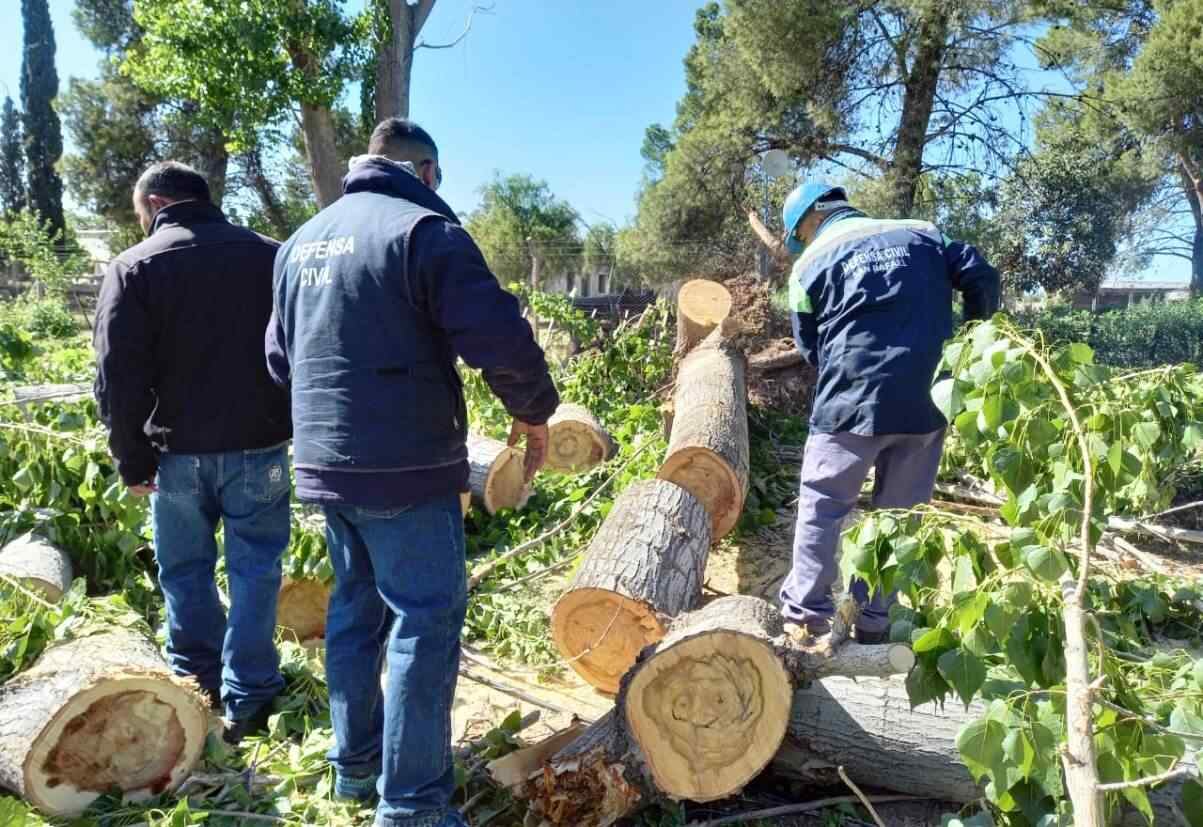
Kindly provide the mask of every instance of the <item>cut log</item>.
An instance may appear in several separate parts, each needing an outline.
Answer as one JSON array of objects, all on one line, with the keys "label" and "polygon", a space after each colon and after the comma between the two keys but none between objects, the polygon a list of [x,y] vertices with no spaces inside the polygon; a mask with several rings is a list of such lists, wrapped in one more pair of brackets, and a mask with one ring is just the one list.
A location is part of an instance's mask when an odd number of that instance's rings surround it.
[{"label": "cut log", "polygon": [[[841,784],[836,768],[842,765],[851,779],[868,787],[897,791],[935,800],[971,803],[982,798],[982,792],[963,764],[955,739],[961,728],[984,714],[987,706],[978,701],[968,708],[951,700],[941,708],[929,703],[912,710],[902,679],[827,677],[795,692],[787,736],[773,763],[773,770],[817,786],[835,786]],[[1176,824],[1173,808],[1180,796],[1181,780],[1148,791],[1158,824]],[[1145,825],[1144,818],[1129,808],[1120,822],[1125,825]]]},{"label": "cut log", "polygon": [[908,647],[844,645],[831,654],[801,650],[781,635],[781,619],[775,608],[759,598],[738,595],[717,599],[702,609],[680,616],[660,643],[647,647],[622,681],[616,707],[548,761],[516,794],[531,801],[532,809],[553,825],[609,825],[660,799],[686,797],[704,802],[736,793],[766,766],[783,740],[789,720],[793,683],[812,680],[819,674],[843,674],[868,666],[874,675],[914,665]]},{"label": "cut log", "polygon": [[33,667],[0,687],[0,784],[14,791],[47,815],[76,816],[101,795],[117,789],[133,800],[145,800],[181,785],[202,754],[208,726],[207,706],[191,680],[175,677],[162,660],[154,643],[136,632],[125,630],[80,638],[48,649]]},{"label": "cut log", "polygon": [[673,404],[674,414],[667,456],[657,476],[686,488],[706,506],[712,523],[711,541],[717,542],[735,527],[743,508],[748,484],[749,449],[746,404],[745,358],[729,344],[721,326],[681,361]]},{"label": "cut log", "polygon": [[773,345],[748,358],[748,370],[753,373],[766,373],[789,368],[801,367],[804,363],[803,357],[793,343]]},{"label": "cut log", "polygon": [[553,608],[551,617],[553,640],[572,668],[593,686],[607,693],[617,693],[619,682],[644,647],[663,638],[670,619],[698,604],[710,542],[709,516],[700,502],[682,487],[660,480],[648,480],[632,485],[622,492],[591,542],[574,581]]},{"label": "cut log", "polygon": [[471,492],[460,492],[461,504],[461,509],[462,513],[465,517],[470,509],[471,501]]},{"label": "cut log", "polygon": [[549,442],[546,466],[552,470],[567,473],[579,473],[590,469],[614,456],[617,447],[613,440],[592,414],[583,406],[572,404],[561,404],[548,422],[549,432]]},{"label": "cut log", "polygon": [[286,637],[300,643],[324,639],[327,619],[328,606],[331,590],[329,585],[316,578],[291,579],[286,577],[283,581],[277,598],[277,623]]},{"label": "cut log", "polygon": [[677,313],[678,325],[675,352],[678,357],[683,356],[704,339],[721,322],[729,316],[732,306],[732,299],[728,290],[720,283],[703,279],[687,281],[678,291],[677,302]]},{"label": "cut log", "polygon": [[72,565],[67,554],[44,538],[32,533],[28,533],[5,545],[0,551],[0,574],[14,579],[30,590],[39,594],[51,603],[58,603],[71,586],[73,575]]},{"label": "cut log", "polygon": [[524,453],[516,448],[509,447],[503,442],[483,436],[469,435],[467,441],[470,470],[469,484],[472,501],[484,508],[487,513],[491,515],[504,508],[522,508],[529,496],[529,488],[524,482]]}]

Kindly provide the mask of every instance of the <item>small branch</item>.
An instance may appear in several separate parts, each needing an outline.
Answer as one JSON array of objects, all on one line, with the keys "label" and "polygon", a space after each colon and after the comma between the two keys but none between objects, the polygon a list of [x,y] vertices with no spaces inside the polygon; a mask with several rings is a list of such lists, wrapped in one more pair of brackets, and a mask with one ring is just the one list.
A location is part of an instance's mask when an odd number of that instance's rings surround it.
[{"label": "small branch", "polygon": [[[453,48],[465,39],[469,35],[475,18],[478,13],[485,14],[491,13],[494,8],[493,4],[488,6],[473,6],[466,23],[464,31],[460,35],[449,42],[440,44],[433,44],[423,41],[419,42],[414,46],[414,50],[426,48],[427,49],[437,50]],[[415,17],[415,35],[417,30]],[[433,6],[433,2],[429,4]]]},{"label": "small branch", "polygon": [[862,804],[863,804],[878,827],[886,827],[870,801],[859,788],[847,775],[842,765],[837,767],[837,771],[840,777],[843,781],[853,792]]},{"label": "small branch", "polygon": [[1181,777],[1194,777],[1198,774],[1195,768],[1187,766],[1176,768],[1161,774],[1128,781],[1102,784],[1098,785],[1099,790],[1105,792],[1111,792],[1140,787],[1152,786]]},{"label": "small branch", "polygon": [[460,665],[459,670],[459,675],[472,681],[525,702],[549,711],[578,718],[589,725],[594,721],[581,716],[573,711],[541,699],[522,690],[512,686],[475,673],[468,667]]},{"label": "small branch", "polygon": [[[705,821],[690,822],[686,827],[723,827],[723,825],[738,824],[810,812],[844,804],[865,803],[860,797],[850,796],[835,796],[802,803],[786,805],[752,811]],[[871,797],[869,801],[877,804],[920,801],[927,800],[920,797],[904,795],[884,795]]]},{"label": "small branch", "polygon": [[582,552],[578,551],[570,555],[564,559],[554,564],[538,570],[516,580],[505,583],[495,589],[493,593],[508,591],[530,582],[564,569],[571,565]]},{"label": "small branch", "polygon": [[557,535],[567,527],[593,502],[648,448],[656,441],[647,439],[626,461],[566,518],[560,523],[534,539],[523,543],[478,567],[468,579],[467,589],[470,594],[483,579],[502,564],[541,545]]},{"label": "small branch", "polygon": [[749,210],[747,214],[748,221],[754,233],[773,257],[783,263],[788,263],[790,256],[784,244],[772,234],[759,218],[755,211]]}]

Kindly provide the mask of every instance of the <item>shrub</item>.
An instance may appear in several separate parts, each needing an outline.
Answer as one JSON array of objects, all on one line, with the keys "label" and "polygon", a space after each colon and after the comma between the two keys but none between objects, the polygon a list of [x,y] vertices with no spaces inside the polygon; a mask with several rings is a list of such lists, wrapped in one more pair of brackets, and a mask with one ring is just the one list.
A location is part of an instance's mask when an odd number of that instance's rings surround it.
[{"label": "shrub", "polygon": [[1099,363],[1122,368],[1141,368],[1180,363],[1203,364],[1203,299],[1190,302],[1144,305],[1096,314],[1059,305],[1015,315],[1020,326],[1042,332],[1050,345],[1064,345],[1075,341],[1090,344]]}]

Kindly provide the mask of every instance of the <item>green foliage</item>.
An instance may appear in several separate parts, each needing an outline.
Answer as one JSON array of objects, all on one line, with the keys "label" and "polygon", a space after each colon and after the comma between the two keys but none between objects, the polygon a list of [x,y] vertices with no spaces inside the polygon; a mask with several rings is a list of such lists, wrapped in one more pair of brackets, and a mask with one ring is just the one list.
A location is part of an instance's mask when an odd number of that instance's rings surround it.
[{"label": "green foliage", "polygon": [[135,0],[132,14],[145,34],[129,53],[122,68],[139,86],[166,98],[196,102],[198,116],[230,137],[236,145],[254,145],[256,129],[280,124],[297,103],[329,108],[342,92],[345,82],[358,77],[358,68],[365,58],[363,20],[347,16],[343,0],[307,0],[297,3],[280,0],[255,0],[234,6],[219,0]]},{"label": "green foliage", "polygon": [[63,248],[68,247],[66,238],[62,231],[55,229],[49,219],[43,219],[33,210],[22,210],[0,220],[0,255],[21,265],[33,280],[41,284],[53,294],[62,294],[75,276],[89,271],[87,258],[77,248],[64,253]]},{"label": "green foliage", "polygon": [[53,106],[60,87],[55,62],[56,47],[54,31],[47,0],[22,0],[23,46],[20,88],[29,206],[47,222],[52,233],[61,233],[65,226],[62,202],[63,184],[56,167],[63,150],[60,119]]},{"label": "green foliage", "polygon": [[25,166],[20,112],[15,107],[10,97],[6,96],[0,122],[0,216],[25,208],[27,204],[25,181]]},{"label": "green foliage", "polygon": [[[924,507],[909,513],[876,512],[847,535],[842,562],[844,573],[864,578],[872,587],[900,590],[907,600],[892,611],[891,639],[910,642],[918,660],[906,683],[913,704],[941,701],[951,694],[966,704],[977,697],[989,702],[987,713],[960,732],[957,745],[970,772],[985,785],[986,797],[1005,824],[1026,825],[1057,817],[1066,807],[1057,747],[1065,741],[1064,703],[1065,675],[1062,579],[1076,571],[1083,507],[1085,466],[1069,415],[1038,356],[1055,372],[1082,424],[1093,467],[1094,503],[1091,526],[1096,539],[1110,513],[1140,513],[1162,507],[1173,493],[1172,473],[1203,448],[1203,379],[1191,367],[1169,367],[1141,374],[1119,374],[1095,364],[1093,350],[1081,343],[1047,350],[999,317],[972,329],[946,346],[943,365],[951,374],[933,387],[933,397],[953,423],[955,463],[990,479],[1007,500],[1000,513],[1010,529],[1002,538],[981,533],[980,524]],[[1105,677],[1101,697],[1113,706],[1096,707],[1095,736],[1103,782],[1133,780],[1166,771],[1195,741],[1193,723],[1203,706],[1202,663],[1186,652],[1163,650],[1165,638],[1199,639],[1199,583],[1148,576],[1118,582],[1098,574],[1090,579],[1087,603],[1098,625],[1099,640],[1092,642],[1092,672]],[[1145,789],[1133,786],[1122,794],[1152,821]]]},{"label": "green foliage", "polygon": [[1084,342],[1092,348],[1098,363],[1121,368],[1149,368],[1165,364],[1191,363],[1197,366],[1203,363],[1203,302],[1197,301],[1139,305],[1126,309],[1096,313],[1074,310],[1065,304],[1054,304],[1037,311],[1018,314],[1017,319],[1025,327],[1038,330],[1050,345],[1066,345],[1072,342]]},{"label": "green foliage", "polygon": [[577,214],[568,203],[555,197],[546,183],[525,175],[516,174],[503,178],[499,175],[481,189],[481,206],[469,216],[464,224],[481,249],[491,269],[502,283],[529,282],[535,253],[541,258],[543,278],[558,272],[574,260],[582,249],[576,226]]}]

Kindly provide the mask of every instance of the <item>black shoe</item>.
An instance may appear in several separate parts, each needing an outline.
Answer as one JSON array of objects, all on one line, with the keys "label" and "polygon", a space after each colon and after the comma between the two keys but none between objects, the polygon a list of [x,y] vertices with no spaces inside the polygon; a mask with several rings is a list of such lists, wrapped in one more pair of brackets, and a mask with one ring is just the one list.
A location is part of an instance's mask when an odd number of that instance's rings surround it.
[{"label": "black shoe", "polygon": [[269,701],[264,704],[249,717],[228,721],[225,726],[222,737],[227,744],[237,746],[246,736],[261,734],[267,731],[268,721],[272,713],[273,702]]},{"label": "black shoe", "polygon": [[890,635],[889,628],[877,631],[866,631],[856,626],[854,630],[854,639],[858,644],[867,645],[873,645],[884,644],[889,642]]}]

